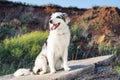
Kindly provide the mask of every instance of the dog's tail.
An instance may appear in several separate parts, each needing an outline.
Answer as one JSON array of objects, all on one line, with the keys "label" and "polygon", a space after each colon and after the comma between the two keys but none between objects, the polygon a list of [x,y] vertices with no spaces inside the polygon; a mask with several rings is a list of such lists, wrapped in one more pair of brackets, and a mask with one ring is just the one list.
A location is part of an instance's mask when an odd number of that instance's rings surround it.
[{"label": "dog's tail", "polygon": [[13,75],[16,77],[21,76],[33,75],[33,72],[29,69],[22,68],[18,69]]}]

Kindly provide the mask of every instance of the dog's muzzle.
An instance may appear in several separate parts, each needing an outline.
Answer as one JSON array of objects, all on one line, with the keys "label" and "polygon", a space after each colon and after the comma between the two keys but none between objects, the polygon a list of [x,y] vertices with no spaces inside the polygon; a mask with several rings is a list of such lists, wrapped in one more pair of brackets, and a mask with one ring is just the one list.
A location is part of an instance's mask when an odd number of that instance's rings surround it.
[{"label": "dog's muzzle", "polygon": [[51,26],[50,30],[54,30],[59,27],[60,23],[60,22],[56,24],[52,24],[52,28]]}]

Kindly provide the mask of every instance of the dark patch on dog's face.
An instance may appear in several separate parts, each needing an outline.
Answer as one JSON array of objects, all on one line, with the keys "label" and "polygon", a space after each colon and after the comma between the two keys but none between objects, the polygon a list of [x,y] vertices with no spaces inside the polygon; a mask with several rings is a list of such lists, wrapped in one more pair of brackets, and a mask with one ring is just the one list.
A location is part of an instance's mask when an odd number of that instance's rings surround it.
[{"label": "dark patch on dog's face", "polygon": [[64,21],[67,21],[64,19],[66,19],[64,15],[62,13],[62,15],[55,17],[61,19]]}]

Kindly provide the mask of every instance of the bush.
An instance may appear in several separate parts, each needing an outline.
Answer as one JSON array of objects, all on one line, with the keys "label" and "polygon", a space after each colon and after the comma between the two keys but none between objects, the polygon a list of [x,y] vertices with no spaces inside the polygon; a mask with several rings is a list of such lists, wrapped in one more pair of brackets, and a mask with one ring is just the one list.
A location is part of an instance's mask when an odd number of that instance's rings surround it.
[{"label": "bush", "polygon": [[117,46],[106,46],[103,41],[102,43],[98,45],[98,50],[100,55],[104,55],[113,54],[117,54],[117,50],[118,50]]},{"label": "bush", "polygon": [[0,40],[4,40],[5,38],[12,37],[15,35],[15,31],[12,29],[6,27],[0,26]]},{"label": "bush", "polygon": [[114,68],[120,75],[120,66],[114,66]]},{"label": "bush", "polygon": [[100,7],[97,5],[93,6],[92,8],[96,10],[97,9]]},{"label": "bush", "polygon": [[[75,59],[76,60],[76,59],[82,59],[82,58],[86,58],[86,56],[83,55],[87,53],[84,51],[84,49],[80,47],[83,47],[80,43],[85,43],[84,45],[85,45],[85,47],[87,47],[86,43],[89,41],[89,38],[87,37],[87,34],[85,33],[85,31],[83,27],[78,27],[78,25],[75,24],[75,25],[72,25],[72,27],[71,27],[71,42],[69,47],[69,58],[71,60],[71,59]],[[88,57],[88,56],[87,57]]]},{"label": "bush", "polygon": [[[48,33],[46,30],[46,32],[42,32],[37,31],[33,32],[20,36],[15,37],[10,39],[6,39],[3,41],[4,42],[0,44],[0,60],[1,58],[0,62],[1,66],[0,65],[1,70],[0,73],[1,73],[0,75],[6,74],[7,72],[7,74],[13,72],[18,68],[23,67],[30,67],[32,66],[34,61],[36,57],[39,53],[43,44],[45,41],[47,37]],[[6,67],[8,66],[11,68]]]},{"label": "bush", "polygon": [[20,16],[20,21],[23,23],[28,23],[31,19],[32,15],[29,13],[27,13]]}]

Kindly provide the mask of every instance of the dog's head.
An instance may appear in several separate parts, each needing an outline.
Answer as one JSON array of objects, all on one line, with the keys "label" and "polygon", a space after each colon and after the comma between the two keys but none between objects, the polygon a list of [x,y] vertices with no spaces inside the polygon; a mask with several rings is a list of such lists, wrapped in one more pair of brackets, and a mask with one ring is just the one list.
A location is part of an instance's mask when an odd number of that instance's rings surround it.
[{"label": "dog's head", "polygon": [[70,19],[69,19],[67,14],[65,13],[60,12],[56,12],[52,14],[50,20],[49,19],[50,30],[54,30],[58,28],[59,27],[61,27],[61,25],[67,25],[70,21]]}]

